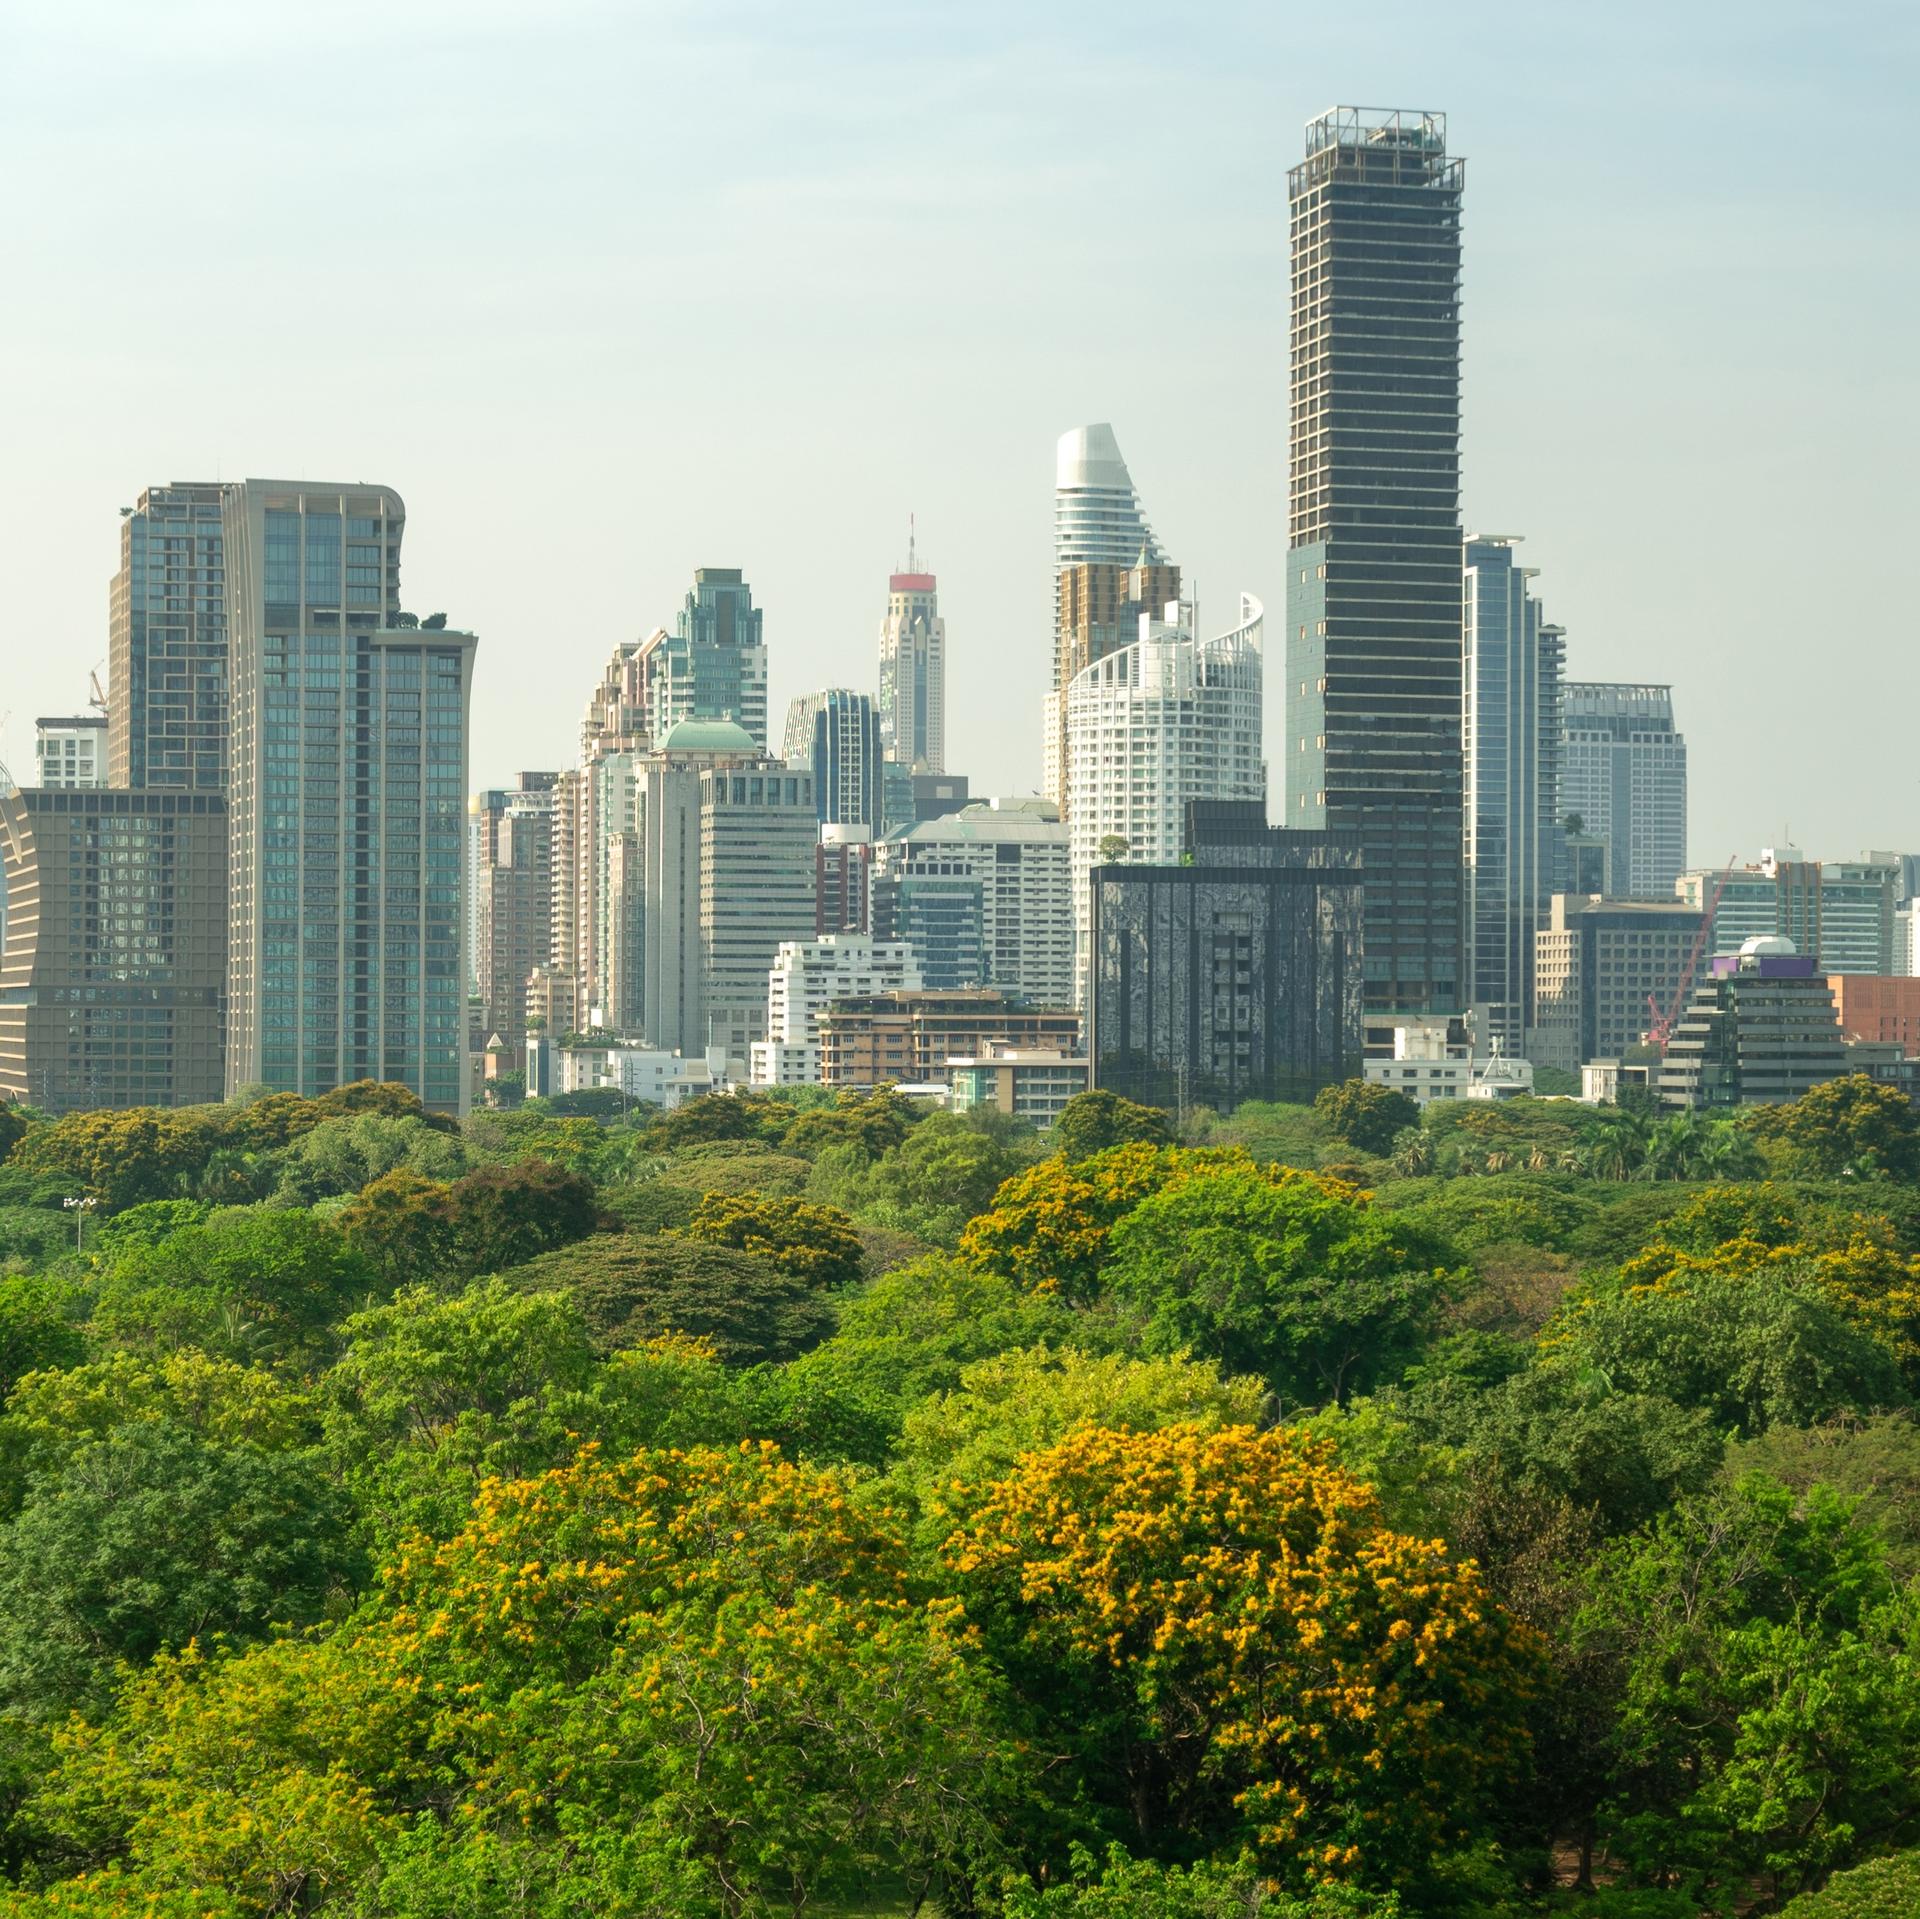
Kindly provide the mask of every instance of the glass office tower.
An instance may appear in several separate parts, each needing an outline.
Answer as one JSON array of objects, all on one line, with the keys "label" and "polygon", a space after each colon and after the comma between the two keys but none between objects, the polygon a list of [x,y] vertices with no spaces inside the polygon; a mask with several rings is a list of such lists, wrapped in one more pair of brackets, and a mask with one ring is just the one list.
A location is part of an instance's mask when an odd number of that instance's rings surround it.
[{"label": "glass office tower", "polygon": [[225,523],[231,662],[228,1091],[253,1082],[310,1095],[366,1077],[405,1083],[435,1110],[462,1112],[467,1100],[465,985],[468,976],[465,835],[468,709],[475,636],[421,625],[399,611],[399,558],[405,506],[390,488],[250,479],[227,490]]},{"label": "glass office tower", "polygon": [[1306,159],[1289,173],[1292,247],[1291,410],[1285,814],[1289,827],[1351,830],[1360,837],[1366,880],[1364,992],[1368,1012],[1456,1011],[1462,1003],[1462,553],[1459,514],[1459,276],[1463,162],[1447,155],[1443,114],[1339,107],[1308,125]]},{"label": "glass office tower", "polygon": [[1470,1000],[1482,1010],[1479,1037],[1483,1047],[1496,1038],[1508,1055],[1522,1055],[1532,1023],[1537,935],[1544,928],[1565,854],[1557,807],[1564,630],[1547,623],[1530,586],[1535,570],[1517,565],[1512,538],[1474,537],[1465,546],[1463,626],[1464,857]]},{"label": "glass office tower", "polygon": [[651,737],[662,740],[681,721],[730,721],[744,728],[763,752],[768,744],[767,661],[762,612],[753,605],[751,588],[739,568],[698,568],[672,635],[657,630],[642,645],[639,656]]}]

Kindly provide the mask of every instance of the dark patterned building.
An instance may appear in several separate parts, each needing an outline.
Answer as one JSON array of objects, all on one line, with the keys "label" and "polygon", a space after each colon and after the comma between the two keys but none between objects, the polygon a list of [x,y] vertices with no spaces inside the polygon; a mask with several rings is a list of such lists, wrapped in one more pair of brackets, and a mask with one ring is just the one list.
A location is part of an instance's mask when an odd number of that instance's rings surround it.
[{"label": "dark patterned building", "polygon": [[1188,805],[1185,861],[1177,866],[1096,866],[1090,876],[1092,902],[1089,1048],[1094,1086],[1173,1111],[1200,1104],[1226,1111],[1248,1100],[1309,1102],[1320,1089],[1360,1073],[1363,885],[1355,834],[1270,828],[1258,802],[1193,802]]}]

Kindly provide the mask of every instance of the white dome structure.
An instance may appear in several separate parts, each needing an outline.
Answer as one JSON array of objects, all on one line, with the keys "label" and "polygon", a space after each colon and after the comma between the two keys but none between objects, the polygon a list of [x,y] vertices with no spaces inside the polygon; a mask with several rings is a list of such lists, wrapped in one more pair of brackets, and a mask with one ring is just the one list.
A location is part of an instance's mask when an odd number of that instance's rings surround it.
[{"label": "white dome structure", "polygon": [[1790,938],[1778,935],[1756,935],[1744,940],[1739,949],[1740,958],[1795,956],[1798,948]]}]

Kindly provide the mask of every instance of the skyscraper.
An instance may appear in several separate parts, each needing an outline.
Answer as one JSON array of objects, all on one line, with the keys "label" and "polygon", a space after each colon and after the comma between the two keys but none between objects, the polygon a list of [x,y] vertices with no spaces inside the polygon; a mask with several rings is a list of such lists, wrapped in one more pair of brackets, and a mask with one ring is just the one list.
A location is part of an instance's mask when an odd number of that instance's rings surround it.
[{"label": "skyscraper", "polygon": [[906,570],[890,575],[888,608],[879,633],[878,714],[883,755],[919,774],[944,772],[946,626],[938,611],[935,574],[918,570],[915,542],[911,534]]},{"label": "skyscraper", "polygon": [[1068,782],[1074,801],[1068,825],[1076,934],[1076,994],[1084,1006],[1090,908],[1087,879],[1094,866],[1126,861],[1172,865],[1182,856],[1188,803],[1200,799],[1266,802],[1265,769],[1261,756],[1263,607],[1252,595],[1241,594],[1238,624],[1208,641],[1197,637],[1191,604],[1169,606],[1163,618],[1142,617],[1138,639],[1088,666],[1072,683],[1067,706]]},{"label": "skyscraper", "polygon": [[823,825],[865,826],[876,835],[882,827],[884,798],[881,723],[871,696],[850,689],[832,688],[798,697],[790,704],[781,756],[788,765],[812,772],[818,821]]},{"label": "skyscraper", "polygon": [[500,1035],[517,1064],[525,1036],[526,981],[536,966],[548,965],[551,955],[552,860],[555,773],[522,771],[511,788],[485,791],[474,799],[473,961],[485,1035]]},{"label": "skyscraper", "polygon": [[1053,709],[1058,735],[1047,743],[1048,787],[1063,820],[1071,816],[1072,800],[1066,731],[1067,706],[1072,683],[1086,668],[1139,638],[1142,617],[1156,617],[1182,597],[1180,569],[1171,563],[1148,561],[1144,547],[1136,563],[1123,566],[1105,561],[1083,561],[1062,569],[1055,579],[1058,627],[1056,635],[1057,700]]},{"label": "skyscraper", "polygon": [[229,674],[222,486],[215,483],[178,483],[147,488],[121,518],[121,564],[111,584],[109,646],[110,698],[106,779],[113,787],[220,793],[226,789]]},{"label": "skyscraper", "polygon": [[1366,888],[1364,990],[1369,1012],[1457,1010],[1462,999],[1462,549],[1459,516],[1459,291],[1463,162],[1447,154],[1443,114],[1336,107],[1308,125],[1305,160],[1289,172],[1292,244],[1291,443],[1286,645],[1288,715],[1284,814],[1289,827],[1352,829],[1361,841]]},{"label": "skyscraper", "polygon": [[1560,863],[1557,770],[1561,736],[1562,629],[1547,624],[1529,586],[1534,570],[1516,565],[1512,539],[1476,536],[1465,544],[1463,618],[1464,664],[1463,746],[1465,787],[1464,842],[1470,1000],[1486,1009],[1482,1047],[1496,1039],[1508,1055],[1522,1056],[1532,1015],[1537,936],[1546,921]]},{"label": "skyscraper", "polygon": [[462,1111],[468,1101],[465,806],[469,699],[475,636],[413,621],[399,610],[398,567],[405,506],[387,487],[252,479],[225,489],[223,530],[231,671],[227,1088],[253,1083],[312,1095],[364,1077],[404,1082],[433,1110]]},{"label": "skyscraper", "polygon": [[641,645],[640,660],[644,678],[647,720],[653,738],[662,739],[682,720],[731,721],[745,728],[764,752],[768,743],[767,662],[761,615],[739,568],[698,568],[672,635],[657,630]]},{"label": "skyscraper", "polygon": [[1047,797],[1061,803],[1066,772],[1064,761],[1064,712],[1066,688],[1073,677],[1064,659],[1063,578],[1071,568],[1092,562],[1123,569],[1139,564],[1160,565],[1168,558],[1155,538],[1110,424],[1098,423],[1069,430],[1057,442],[1054,539],[1055,603],[1050,671],[1043,726],[1044,790]]},{"label": "skyscraper", "polygon": [[1568,682],[1564,690],[1559,804],[1562,817],[1578,815],[1587,835],[1605,840],[1610,890],[1622,898],[1668,899],[1687,864],[1687,759],[1685,738],[1676,731],[1670,685]]}]

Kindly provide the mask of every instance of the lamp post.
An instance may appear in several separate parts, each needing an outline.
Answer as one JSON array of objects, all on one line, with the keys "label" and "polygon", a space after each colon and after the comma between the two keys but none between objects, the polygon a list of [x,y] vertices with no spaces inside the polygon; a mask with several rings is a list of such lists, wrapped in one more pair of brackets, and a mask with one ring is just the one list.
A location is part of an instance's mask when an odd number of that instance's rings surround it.
[{"label": "lamp post", "polygon": [[88,1212],[99,1204],[96,1196],[70,1197],[63,1200],[63,1208],[74,1212],[76,1224],[76,1254],[83,1250],[84,1222]]}]

